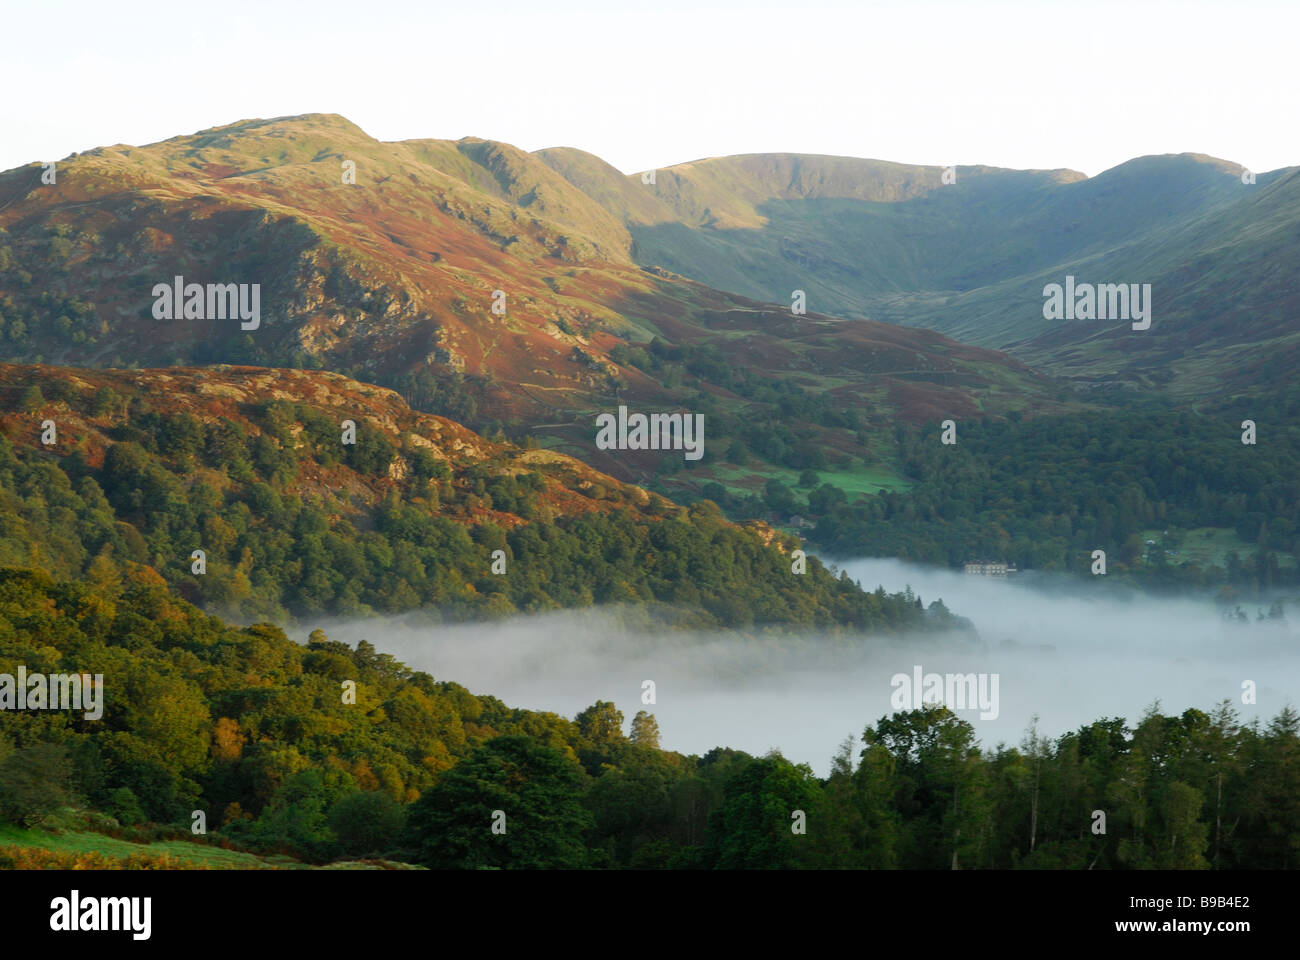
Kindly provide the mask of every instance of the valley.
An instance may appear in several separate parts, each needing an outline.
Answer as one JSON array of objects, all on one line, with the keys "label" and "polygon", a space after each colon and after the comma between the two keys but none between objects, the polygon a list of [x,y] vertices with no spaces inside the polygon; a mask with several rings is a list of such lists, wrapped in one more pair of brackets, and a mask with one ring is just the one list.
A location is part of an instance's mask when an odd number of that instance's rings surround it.
[{"label": "valley", "polygon": [[[1296,385],[1297,167],[1243,177],[1240,165],[1196,153],[1139,157],[1098,174],[971,165],[948,168],[789,152],[722,156],[630,173],[567,146],[533,151],[478,137],[381,141],[340,115],[316,113],[232,122],[142,146],[110,145],[0,173],[0,674],[103,677],[103,716],[0,707],[0,867],[188,869],[913,868],[1173,869],[1295,867],[1295,603],[1300,597],[1300,392]],[[1081,825],[1103,803],[1120,843],[1098,845]],[[970,697],[927,702],[928,677]],[[783,819],[793,809],[815,828],[809,844]],[[484,843],[483,821],[508,813],[511,826]]]}]

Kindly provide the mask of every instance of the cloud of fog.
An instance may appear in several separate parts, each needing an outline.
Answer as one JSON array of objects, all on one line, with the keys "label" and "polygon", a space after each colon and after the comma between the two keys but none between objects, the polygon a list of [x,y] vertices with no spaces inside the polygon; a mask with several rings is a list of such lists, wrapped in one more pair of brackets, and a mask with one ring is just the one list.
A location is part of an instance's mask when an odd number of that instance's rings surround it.
[{"label": "cloud of fog", "polygon": [[[840,566],[870,590],[880,583],[890,592],[911,586],[927,604],[940,597],[951,610],[974,621],[979,638],[785,636],[670,630],[633,611],[601,609],[557,612],[485,624],[431,625],[418,615],[307,625],[323,627],[331,638],[353,644],[363,638],[415,668],[519,707],[552,711],[570,717],[599,699],[614,701],[625,716],[625,726],[640,708],[657,716],[663,747],[696,754],[721,745],[761,754],[773,748],[825,775],[838,745],[891,711],[891,677],[914,672],[999,674],[997,719],[981,719],[977,709],[958,712],[973,725],[983,747],[1019,743],[1033,714],[1039,715],[1039,731],[1052,737],[1104,716],[1123,716],[1132,723],[1157,699],[1166,714],[1192,707],[1208,710],[1223,699],[1231,699],[1244,718],[1273,716],[1300,692],[1300,631],[1295,624],[1255,624],[1236,626],[1223,623],[1210,600],[1188,597],[1153,597],[1084,580],[1039,575],[1000,581],[884,559],[843,561]],[[1242,682],[1256,683],[1257,706],[1241,704]],[[642,681],[654,680],[656,703],[642,705]]]}]

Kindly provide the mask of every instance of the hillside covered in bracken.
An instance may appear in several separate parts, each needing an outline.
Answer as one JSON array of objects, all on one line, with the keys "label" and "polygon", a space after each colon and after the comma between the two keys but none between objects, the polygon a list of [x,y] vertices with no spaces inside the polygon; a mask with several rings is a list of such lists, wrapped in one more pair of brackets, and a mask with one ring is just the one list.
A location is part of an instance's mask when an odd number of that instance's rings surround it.
[{"label": "hillside covered in bracken", "polygon": [[808,557],[806,574],[795,570],[791,552],[798,541],[758,523],[736,527],[707,501],[688,508],[615,480],[561,454],[482,437],[444,418],[413,412],[396,393],[329,373],[258,368],[227,368],[115,371],[0,365],[0,564],[30,566],[103,585],[166,582],[183,597],[236,616],[360,615],[421,609],[438,618],[491,617],[565,607],[626,603],[667,605],[696,625],[754,626],[800,624],[885,631],[919,626],[959,627],[940,607],[932,616],[904,596],[869,593]]},{"label": "hillside covered in bracken", "polygon": [[[882,457],[880,435],[890,424],[1072,406],[1050,381],[1004,354],[958,343],[934,332],[828,315],[832,300],[810,296],[806,313],[791,310],[796,285],[765,302],[711,288],[645,261],[628,225],[556,169],[559,153],[533,154],[485,140],[380,142],[338,115],[312,115],[235,123],[142,147],[106,146],[62,160],[55,183],[42,184],[39,166],[0,173],[0,357],[14,361],[122,367],[237,363],[332,370],[398,389],[412,405],[493,433],[498,426],[581,457],[621,479],[695,489],[724,451],[737,442],[752,454],[754,468],[733,478],[736,488],[761,489],[764,466],[799,470],[826,460],[848,466]],[[592,416],[621,404],[653,409],[687,409],[709,415],[710,446],[698,475],[674,476],[671,464],[642,456],[609,457],[593,446]],[[243,330],[238,320],[155,320],[151,289],[180,275],[187,282],[260,284],[261,314],[257,329]],[[629,179],[623,191],[641,189],[652,218],[654,186]],[[343,182],[350,163],[356,182]]]}]

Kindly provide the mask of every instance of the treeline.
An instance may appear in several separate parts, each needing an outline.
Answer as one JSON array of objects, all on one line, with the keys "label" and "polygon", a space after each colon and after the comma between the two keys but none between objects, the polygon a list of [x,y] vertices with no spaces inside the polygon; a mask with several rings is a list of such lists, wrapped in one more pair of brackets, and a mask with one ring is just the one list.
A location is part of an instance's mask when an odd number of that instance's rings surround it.
[{"label": "treeline", "polygon": [[627,735],[615,704],[599,701],[573,718],[522,710],[406,667],[363,641],[355,650],[315,632],[307,645],[294,644],[272,625],[235,628],[176,598],[158,583],[135,582],[116,594],[26,571],[0,570],[0,671],[103,673],[103,719],[52,710],[0,711],[0,820],[31,826],[78,822],[190,830],[196,810],[205,813],[211,841],[318,862],[341,857],[385,857],[441,868],[1004,868],[1119,869],[1292,868],[1300,865],[1300,717],[1288,707],[1267,724],[1241,724],[1230,707],[1165,716],[1152,708],[1132,730],[1121,718],[1103,719],[1050,741],[1031,730],[1019,747],[980,748],[971,726],[940,706],[893,714],[865,728],[860,751],[846,740],[825,779],[775,754],[757,758],[728,748],[690,757],[660,748],[654,716],[638,712]]},{"label": "treeline", "polygon": [[[915,486],[905,492],[887,492],[849,504],[843,493],[824,483],[807,494],[806,511],[819,519],[811,537],[826,551],[843,555],[882,555],[955,566],[973,558],[994,557],[1027,569],[1090,571],[1092,550],[1105,549],[1109,568],[1158,584],[1227,585],[1259,590],[1300,583],[1300,569],[1279,562],[1278,553],[1300,554],[1300,406],[1261,400],[1224,413],[1173,412],[1165,408],[1103,411],[1057,417],[963,422],[957,425],[957,443],[943,446],[938,426],[896,429],[903,472]],[[1147,529],[1183,531],[1200,527],[1227,528],[1253,548],[1246,557],[1229,556],[1223,565],[1197,564],[1148,549],[1141,534]],[[1242,444],[1242,420],[1256,420],[1257,444]]]},{"label": "treeline", "polygon": [[[419,446],[398,450],[378,428],[358,427],[355,445],[340,445],[338,421],[310,406],[275,399],[249,410],[256,431],[222,418],[204,422],[192,414],[154,411],[139,397],[123,397],[106,387],[87,395],[55,381],[26,389],[16,402],[36,423],[49,402],[77,405],[84,415],[118,420],[99,466],[76,448],[60,456],[33,442],[16,445],[0,435],[0,563],[38,567],[103,586],[120,586],[134,564],[152,566],[186,599],[243,619],[333,614],[355,616],[433,608],[446,619],[480,618],[598,604],[659,602],[697,611],[699,626],[791,625],[881,630],[934,626],[934,620],[902,594],[869,593],[808,557],[806,574],[794,574],[788,554],[725,522],[711,503],[680,510],[652,497],[638,500],[621,488],[587,484],[588,512],[561,516],[556,501],[567,480],[515,467],[512,456],[450,462]],[[349,494],[350,477],[337,467],[388,491],[370,503]],[[191,556],[204,550],[206,572],[195,574]],[[505,573],[493,572],[495,550],[504,552]],[[406,475],[391,473],[400,452]]]}]

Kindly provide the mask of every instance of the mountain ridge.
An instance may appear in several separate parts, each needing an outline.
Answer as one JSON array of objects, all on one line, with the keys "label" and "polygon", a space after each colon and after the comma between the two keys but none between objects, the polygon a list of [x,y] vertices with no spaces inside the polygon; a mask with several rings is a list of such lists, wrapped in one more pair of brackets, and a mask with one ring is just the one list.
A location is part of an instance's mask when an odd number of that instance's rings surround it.
[{"label": "mountain ridge", "polygon": [[[42,185],[29,168],[0,175],[0,360],[94,366],[243,364],[331,369],[399,389],[418,406],[485,428],[507,425],[516,437],[544,424],[539,440],[585,458],[624,480],[648,481],[664,459],[628,452],[613,456],[594,447],[593,416],[626,403],[653,410],[693,409],[711,416],[710,436],[723,448],[773,431],[780,440],[764,456],[797,468],[818,437],[834,457],[865,457],[874,441],[867,426],[934,416],[995,416],[1013,408],[1050,408],[1071,402],[1050,382],[1013,358],[902,326],[829,316],[815,304],[804,314],[633,262],[631,233],[584,193],[534,155],[477,138],[383,144],[339,116],[239,121],[139,148],[101,148],[64,163],[54,184]],[[152,288],[180,276],[187,282],[258,283],[262,313],[256,330],[210,317],[159,321],[153,314]],[[809,409],[808,417],[777,408],[783,397]]]}]

